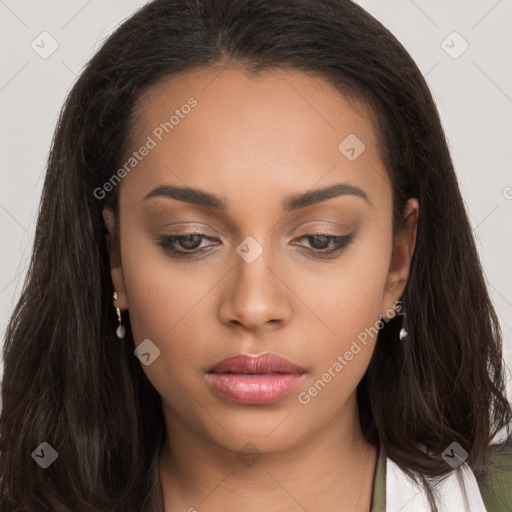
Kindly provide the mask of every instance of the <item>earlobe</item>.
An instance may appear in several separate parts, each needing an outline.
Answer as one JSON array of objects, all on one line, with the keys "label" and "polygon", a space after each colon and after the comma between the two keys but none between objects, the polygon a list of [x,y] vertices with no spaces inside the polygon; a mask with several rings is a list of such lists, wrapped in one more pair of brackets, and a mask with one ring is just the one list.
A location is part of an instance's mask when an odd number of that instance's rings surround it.
[{"label": "earlobe", "polygon": [[114,303],[114,306],[118,308],[122,311],[128,309],[123,275],[121,266],[117,268],[111,269],[111,276],[114,287],[114,289],[117,294],[117,299]]}]

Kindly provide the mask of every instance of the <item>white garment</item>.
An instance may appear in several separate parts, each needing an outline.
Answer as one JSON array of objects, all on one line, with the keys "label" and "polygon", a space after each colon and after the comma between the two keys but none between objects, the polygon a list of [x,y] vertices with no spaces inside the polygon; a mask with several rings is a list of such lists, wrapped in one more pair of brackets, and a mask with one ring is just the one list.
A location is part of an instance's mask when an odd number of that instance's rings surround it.
[{"label": "white garment", "polygon": [[[440,512],[487,512],[483,502],[475,476],[469,466],[464,461],[457,470],[453,470],[436,488],[439,492],[439,498],[437,504]],[[426,493],[422,486],[413,482],[400,468],[396,463],[386,457],[386,512],[431,512]]]}]

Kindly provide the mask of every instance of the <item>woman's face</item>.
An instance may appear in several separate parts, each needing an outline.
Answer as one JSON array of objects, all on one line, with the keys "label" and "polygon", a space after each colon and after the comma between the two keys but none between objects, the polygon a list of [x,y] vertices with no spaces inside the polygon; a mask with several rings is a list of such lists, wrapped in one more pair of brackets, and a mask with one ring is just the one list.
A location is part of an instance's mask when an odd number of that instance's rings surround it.
[{"label": "woman's face", "polygon": [[[394,254],[391,223],[392,193],[387,173],[377,153],[374,129],[363,108],[357,108],[328,83],[295,70],[266,71],[257,77],[233,68],[202,68],[176,75],[146,92],[138,106],[134,155],[128,155],[120,187],[120,256],[111,248],[112,277],[118,296],[117,306],[128,311],[136,347],[144,341],[143,369],[161,396],[168,428],[181,428],[235,451],[249,443],[261,451],[284,449],[313,436],[334,420],[353,424],[357,414],[355,390],[370,361],[381,311],[389,311],[404,289],[414,244],[414,226],[397,234]],[[303,368],[293,387],[271,394],[255,389],[263,382],[275,382],[273,375],[227,377],[230,398],[213,386],[210,370],[217,361],[238,354],[258,355],[272,352]],[[170,191],[158,187],[184,187],[201,190],[201,196]],[[417,201],[409,201],[407,211],[417,212]],[[339,185],[329,193],[321,191]]]}]

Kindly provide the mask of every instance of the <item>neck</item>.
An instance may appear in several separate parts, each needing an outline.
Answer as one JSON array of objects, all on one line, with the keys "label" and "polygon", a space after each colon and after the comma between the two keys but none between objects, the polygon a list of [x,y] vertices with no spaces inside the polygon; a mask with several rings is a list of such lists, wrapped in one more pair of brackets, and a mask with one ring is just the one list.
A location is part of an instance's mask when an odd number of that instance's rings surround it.
[{"label": "neck", "polygon": [[280,512],[303,509],[308,511],[369,512],[377,454],[377,449],[363,438],[357,414],[347,415],[347,407],[352,406],[352,413],[358,411],[355,394],[342,413],[320,431],[314,432],[300,443],[285,450],[258,451],[250,441],[245,443],[243,452],[230,450],[195,431],[179,417],[164,407],[167,429],[167,434],[159,462],[160,481],[166,511],[176,510],[227,511],[235,510]]}]

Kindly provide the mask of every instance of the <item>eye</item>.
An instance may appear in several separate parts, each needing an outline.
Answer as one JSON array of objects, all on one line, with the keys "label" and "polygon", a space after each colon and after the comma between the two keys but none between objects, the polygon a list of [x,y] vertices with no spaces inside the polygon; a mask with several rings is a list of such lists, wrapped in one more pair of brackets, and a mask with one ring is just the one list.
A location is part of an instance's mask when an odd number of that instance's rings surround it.
[{"label": "eye", "polygon": [[[301,236],[297,240],[307,239],[308,242],[311,248],[307,248],[307,251],[321,257],[324,255],[330,255],[339,253],[352,243],[354,236],[354,232],[348,235],[338,236],[332,235],[325,233],[317,233],[313,234],[309,234]],[[294,244],[295,245],[302,245],[300,244]]]},{"label": "eye", "polygon": [[204,240],[214,241],[217,240],[202,233],[194,232],[179,234],[161,236],[158,241],[159,245],[167,252],[179,257],[189,257],[202,254],[208,251],[208,247],[205,247],[198,249]]}]

